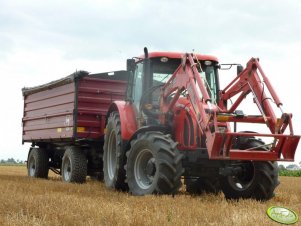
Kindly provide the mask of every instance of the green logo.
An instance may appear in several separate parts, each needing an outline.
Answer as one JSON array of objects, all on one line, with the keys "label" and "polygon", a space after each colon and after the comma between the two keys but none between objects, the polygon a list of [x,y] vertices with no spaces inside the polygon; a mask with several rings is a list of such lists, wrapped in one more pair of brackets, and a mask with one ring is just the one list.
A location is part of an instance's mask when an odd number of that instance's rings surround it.
[{"label": "green logo", "polygon": [[268,216],[273,220],[280,223],[285,224],[293,224],[297,222],[298,221],[298,217],[296,213],[293,211],[287,208],[275,206],[271,206],[273,207],[268,208],[267,213]]}]

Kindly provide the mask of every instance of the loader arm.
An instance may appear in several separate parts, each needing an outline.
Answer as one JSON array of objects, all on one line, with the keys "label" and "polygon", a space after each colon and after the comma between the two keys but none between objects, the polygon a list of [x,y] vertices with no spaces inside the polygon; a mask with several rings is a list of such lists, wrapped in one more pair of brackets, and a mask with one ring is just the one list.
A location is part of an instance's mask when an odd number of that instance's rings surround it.
[{"label": "loader arm", "polygon": [[[191,103],[198,118],[198,122],[203,132],[208,130],[208,124],[210,116],[206,112],[204,106],[207,105],[213,113],[215,111],[212,109],[211,100],[205,86],[197,69],[192,55],[187,54],[187,55],[183,57],[183,63],[177,69],[172,76],[167,82],[162,89],[161,108],[162,113],[160,119],[163,125],[165,123],[166,117],[165,119],[166,114],[172,110],[180,96],[182,92],[187,91],[188,93],[188,97]],[[199,88],[203,97],[201,98],[196,88],[197,84]]]},{"label": "loader arm", "polygon": [[[186,54],[183,58],[182,63],[162,89],[162,96],[160,104],[161,111],[160,120],[163,125],[167,120],[168,112],[171,112],[181,94],[185,91],[188,93],[187,97],[191,103],[195,112],[200,130],[206,137],[206,143],[210,160],[211,159],[246,160],[293,161],[295,153],[300,137],[294,134],[292,122],[292,114],[283,113],[281,108],[282,104],[271,84],[265,75],[257,59],[253,58],[248,62],[247,66],[225,89],[220,92],[218,106],[212,103],[205,86],[197,69],[199,65],[197,59],[191,54]],[[254,133],[241,132],[239,133],[219,129],[219,125],[226,122],[233,122],[256,123],[266,124],[271,133],[267,134],[256,133],[256,137],[269,137],[273,138],[273,142],[266,147],[269,151],[263,151],[262,147],[250,150],[245,150],[233,149],[235,140],[239,137],[253,137]],[[255,102],[261,114],[256,116],[241,115],[236,114],[236,110],[243,100],[248,94],[252,94]],[[270,100],[272,100],[281,111],[283,115],[278,119],[271,105]],[[227,106],[227,101],[235,96],[239,96],[228,110]],[[290,135],[283,135],[287,127],[289,127]],[[197,92],[197,85],[201,92]]]},{"label": "loader arm", "polygon": [[[247,63],[247,67],[221,92],[220,104],[225,113],[234,113],[234,112],[242,101],[249,93],[253,94],[254,101],[262,115],[261,121],[266,124],[272,133],[280,133],[279,129],[277,125],[277,118],[274,112],[270,102],[271,98],[274,101],[277,107],[281,108],[282,104],[271,84],[268,79],[265,75],[259,64],[258,59],[253,58]],[[232,105],[230,109],[227,110],[224,104],[231,98],[239,94],[241,94]],[[284,114],[283,118],[287,118],[283,123],[287,125],[291,121],[292,115],[290,114]],[[272,97],[268,97],[265,91],[266,86]],[[293,129],[291,126],[290,130],[290,134],[293,135]],[[254,122],[251,119],[250,122]]]},{"label": "loader arm", "polygon": [[[171,78],[167,82],[162,89],[162,96],[160,105],[161,111],[160,120],[162,124],[166,124],[168,112],[172,112],[172,110],[180,96],[182,92],[187,91],[187,97],[190,101],[193,107],[195,114],[197,118],[198,124],[201,131],[206,137],[207,142],[206,143],[208,149],[209,157],[213,153],[219,151],[214,147],[215,136],[218,129],[217,114],[217,107],[211,103],[211,100],[204,83],[201,78],[201,76],[197,69],[200,65],[198,61],[194,55],[190,54],[183,55],[182,63],[173,74]],[[200,93],[196,90],[198,86]]]}]

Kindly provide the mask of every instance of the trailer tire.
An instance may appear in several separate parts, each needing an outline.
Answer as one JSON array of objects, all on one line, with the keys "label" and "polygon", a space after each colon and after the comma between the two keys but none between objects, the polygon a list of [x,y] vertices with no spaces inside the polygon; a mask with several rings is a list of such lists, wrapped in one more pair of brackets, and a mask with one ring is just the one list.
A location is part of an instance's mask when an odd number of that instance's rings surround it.
[{"label": "trailer tire", "polygon": [[216,194],[221,190],[218,177],[208,178],[210,177],[201,177],[197,178],[185,178],[184,182],[186,185],[186,190],[188,193],[196,195],[199,194],[207,193]]},{"label": "trailer tire", "polygon": [[[240,176],[231,176],[221,177],[220,182],[222,189],[224,194],[227,199],[235,199],[244,198],[242,199],[252,198],[263,201],[268,200],[274,197],[274,192],[275,188],[279,185],[278,176],[278,167],[277,162],[267,161],[245,161],[246,166],[244,169],[244,174]],[[254,138],[250,138],[243,144],[241,149],[248,149],[254,147],[262,146],[264,143],[261,141]]]},{"label": "trailer tire", "polygon": [[38,178],[48,178],[49,166],[49,157],[46,149],[40,148],[32,148],[30,151],[28,158],[27,167],[28,172],[28,176]]},{"label": "trailer tire", "polygon": [[67,148],[62,159],[62,167],[61,169],[62,179],[64,182],[73,183],[83,183],[86,181],[87,171],[87,160],[85,155],[82,150],[78,147],[74,147],[70,146],[72,147],[67,147]]},{"label": "trailer tire", "polygon": [[103,161],[103,173],[105,185],[110,188],[123,191],[128,191],[128,186],[125,180],[126,175],[125,171],[124,166],[126,162],[126,157],[121,136],[121,126],[120,117],[118,112],[112,112],[108,120],[106,127],[106,132],[104,138],[104,145],[103,150],[104,148]]},{"label": "trailer tire", "polygon": [[175,194],[181,186],[181,177],[184,171],[182,167],[182,161],[183,156],[177,149],[177,143],[173,141],[169,135],[165,135],[160,132],[146,132],[131,142],[131,148],[127,155],[126,175],[130,193],[134,195],[161,194]]}]

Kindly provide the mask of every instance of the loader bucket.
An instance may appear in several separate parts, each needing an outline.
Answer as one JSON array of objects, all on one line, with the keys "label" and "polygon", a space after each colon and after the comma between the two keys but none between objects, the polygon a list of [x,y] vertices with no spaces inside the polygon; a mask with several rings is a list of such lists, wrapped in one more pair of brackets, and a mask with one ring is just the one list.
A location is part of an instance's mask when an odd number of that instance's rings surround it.
[{"label": "loader bucket", "polygon": [[[217,132],[213,134],[212,142],[208,144],[209,159],[231,160],[243,160],[282,161],[294,161],[294,157],[300,138],[300,136],[278,134],[240,133],[223,133]],[[272,138],[273,142],[255,148],[243,150],[237,149],[233,149],[235,140],[240,137],[250,137],[263,138],[267,137]]]}]

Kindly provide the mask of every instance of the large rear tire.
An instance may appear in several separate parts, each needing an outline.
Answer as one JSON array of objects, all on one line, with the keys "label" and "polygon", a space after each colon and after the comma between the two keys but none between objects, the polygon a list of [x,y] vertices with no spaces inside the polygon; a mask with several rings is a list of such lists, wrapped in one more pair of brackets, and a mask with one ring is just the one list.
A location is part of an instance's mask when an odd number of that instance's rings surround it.
[{"label": "large rear tire", "polygon": [[48,178],[49,166],[49,157],[47,152],[48,151],[42,148],[32,148],[28,157],[27,165],[28,175],[28,176],[38,178]]},{"label": "large rear tire", "polygon": [[[274,192],[275,188],[279,185],[278,176],[278,167],[277,162],[265,161],[247,161],[241,162],[243,165],[243,171],[242,175],[238,176],[231,176],[221,177],[220,182],[222,189],[224,194],[227,199],[237,199],[241,198],[245,199],[249,198],[253,198],[257,200],[269,200],[274,196]],[[242,149],[246,149],[258,147],[262,147],[264,144],[263,142],[254,138],[249,138],[245,143],[241,145]]]},{"label": "large rear tire", "polygon": [[64,182],[73,183],[83,183],[86,181],[87,171],[87,160],[85,155],[82,150],[78,147],[68,147],[65,152],[62,161],[62,170],[61,168],[62,179]]},{"label": "large rear tire", "polygon": [[171,139],[170,135],[165,135],[160,132],[146,132],[131,142],[131,148],[127,155],[126,175],[130,193],[134,195],[161,194],[175,194],[181,186],[181,177],[184,171],[182,167],[182,156],[176,147],[177,144]]},{"label": "large rear tire", "polygon": [[191,194],[197,195],[198,194],[209,193],[216,194],[221,190],[220,186],[219,179],[218,177],[201,177],[197,178],[185,178],[184,182],[186,185],[186,191]]},{"label": "large rear tire", "polygon": [[125,152],[123,149],[123,144],[121,136],[121,124],[119,114],[118,112],[112,112],[108,120],[106,128],[106,132],[104,138],[104,144],[103,167],[103,172],[105,184],[107,187],[119,190],[126,191],[128,190],[128,186],[125,180],[125,170],[124,168],[126,156],[125,157]]}]

